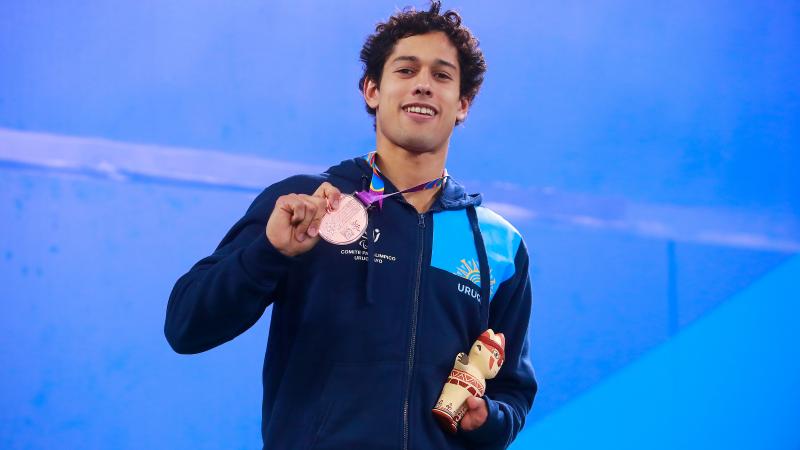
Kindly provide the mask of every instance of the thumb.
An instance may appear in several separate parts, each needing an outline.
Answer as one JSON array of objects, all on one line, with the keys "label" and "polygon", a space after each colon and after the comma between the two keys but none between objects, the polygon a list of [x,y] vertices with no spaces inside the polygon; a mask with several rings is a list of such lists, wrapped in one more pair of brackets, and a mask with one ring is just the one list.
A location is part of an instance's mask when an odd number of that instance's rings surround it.
[{"label": "thumb", "polygon": [[475,410],[480,409],[482,405],[483,407],[484,400],[481,398],[473,396],[471,396],[467,398],[467,405],[469,410]]}]

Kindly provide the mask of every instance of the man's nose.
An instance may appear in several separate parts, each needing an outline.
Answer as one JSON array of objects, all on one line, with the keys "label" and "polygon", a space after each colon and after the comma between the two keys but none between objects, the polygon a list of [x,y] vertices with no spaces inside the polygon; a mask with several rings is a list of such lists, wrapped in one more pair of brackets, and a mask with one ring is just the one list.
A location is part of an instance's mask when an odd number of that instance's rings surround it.
[{"label": "man's nose", "polygon": [[432,96],[432,92],[430,84],[430,77],[421,73],[418,77],[416,87],[415,85],[414,95]]},{"label": "man's nose", "polygon": [[432,92],[429,85],[425,84],[418,84],[415,89],[414,94],[415,95],[421,95],[430,97],[432,94]]}]

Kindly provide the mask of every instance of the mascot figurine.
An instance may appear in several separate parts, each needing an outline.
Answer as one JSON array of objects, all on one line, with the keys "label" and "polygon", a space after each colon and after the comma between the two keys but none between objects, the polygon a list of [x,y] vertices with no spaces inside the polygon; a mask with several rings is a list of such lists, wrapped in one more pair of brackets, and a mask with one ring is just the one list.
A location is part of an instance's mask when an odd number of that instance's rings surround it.
[{"label": "mascot figurine", "polygon": [[485,394],[486,380],[494,378],[497,374],[504,361],[505,338],[502,333],[495,334],[490,328],[479,336],[472,346],[469,354],[459,353],[456,358],[454,366],[445,384],[441,394],[435,406],[432,411],[434,416],[445,430],[451,433],[456,433],[458,424],[463,417],[467,409],[466,399],[470,396],[481,397]]}]

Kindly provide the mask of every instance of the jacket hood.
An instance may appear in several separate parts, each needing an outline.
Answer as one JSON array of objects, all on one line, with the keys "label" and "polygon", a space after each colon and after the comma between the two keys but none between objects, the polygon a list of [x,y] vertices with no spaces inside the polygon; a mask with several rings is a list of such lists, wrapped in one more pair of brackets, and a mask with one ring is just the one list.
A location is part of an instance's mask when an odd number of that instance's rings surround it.
[{"label": "jacket hood", "polygon": [[[448,176],[445,181],[436,202],[431,209],[452,210],[463,209],[469,206],[477,206],[481,204],[482,198],[480,193],[468,194],[463,186],[450,176]],[[336,177],[340,177],[352,182],[364,189],[368,186],[372,175],[372,170],[363,156],[344,161],[326,170],[325,173]],[[384,179],[386,187],[386,193],[396,192],[397,190],[390,180]]]}]

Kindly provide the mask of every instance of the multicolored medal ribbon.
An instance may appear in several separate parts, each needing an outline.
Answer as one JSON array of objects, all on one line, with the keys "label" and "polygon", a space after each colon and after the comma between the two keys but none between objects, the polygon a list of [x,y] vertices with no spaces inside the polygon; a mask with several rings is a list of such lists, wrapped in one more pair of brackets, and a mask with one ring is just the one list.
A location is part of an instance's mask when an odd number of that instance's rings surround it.
[{"label": "multicolored medal ribbon", "polygon": [[346,245],[354,242],[359,239],[367,228],[368,220],[367,207],[377,202],[380,208],[384,199],[394,195],[425,190],[439,187],[443,185],[444,180],[448,175],[445,169],[441,177],[405,190],[389,194],[384,194],[384,182],[375,162],[376,151],[365,156],[365,160],[370,164],[373,174],[369,191],[360,191],[352,195],[346,194],[341,194],[339,206],[336,210],[329,210],[320,221],[319,235],[328,242],[338,245]]},{"label": "multicolored medal ribbon", "polygon": [[394,195],[421,191],[441,187],[448,175],[445,168],[441,176],[435,179],[404,190],[388,194],[384,194],[385,189],[383,180],[376,163],[377,152],[373,151],[366,155],[364,158],[372,168],[373,174],[371,179],[369,191],[361,191],[354,194],[365,206],[369,206],[377,202],[380,208],[382,208],[382,203],[384,199]]}]

